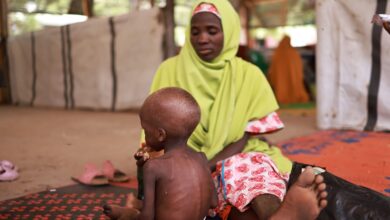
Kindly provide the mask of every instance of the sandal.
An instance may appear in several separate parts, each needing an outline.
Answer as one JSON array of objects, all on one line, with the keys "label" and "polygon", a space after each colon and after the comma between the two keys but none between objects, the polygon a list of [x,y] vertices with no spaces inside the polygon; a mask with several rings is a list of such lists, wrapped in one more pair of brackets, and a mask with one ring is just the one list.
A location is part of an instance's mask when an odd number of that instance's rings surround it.
[{"label": "sandal", "polygon": [[86,164],[85,167],[84,172],[78,177],[72,177],[72,180],[85,185],[94,186],[98,186],[105,185],[109,184],[108,178],[100,171],[98,170],[94,164]]},{"label": "sandal", "polygon": [[103,174],[107,177],[109,181],[116,182],[127,182],[129,179],[129,177],[123,172],[119,170],[114,167],[111,161],[107,160],[103,163]]},{"label": "sandal", "polygon": [[19,177],[18,168],[13,164],[9,161],[5,160],[1,160],[3,161],[0,161],[0,181],[12,181],[18,178]]}]

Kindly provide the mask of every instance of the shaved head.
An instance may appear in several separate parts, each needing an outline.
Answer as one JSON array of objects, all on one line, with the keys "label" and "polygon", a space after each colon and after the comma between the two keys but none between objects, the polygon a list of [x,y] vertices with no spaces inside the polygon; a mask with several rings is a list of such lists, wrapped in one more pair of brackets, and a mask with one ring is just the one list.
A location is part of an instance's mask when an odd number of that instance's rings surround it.
[{"label": "shaved head", "polygon": [[145,100],[140,112],[141,120],[145,120],[157,128],[163,128],[169,137],[173,137],[188,138],[193,132],[200,120],[200,108],[196,101],[191,94],[181,88],[173,87],[168,87],[159,90],[153,93]]}]

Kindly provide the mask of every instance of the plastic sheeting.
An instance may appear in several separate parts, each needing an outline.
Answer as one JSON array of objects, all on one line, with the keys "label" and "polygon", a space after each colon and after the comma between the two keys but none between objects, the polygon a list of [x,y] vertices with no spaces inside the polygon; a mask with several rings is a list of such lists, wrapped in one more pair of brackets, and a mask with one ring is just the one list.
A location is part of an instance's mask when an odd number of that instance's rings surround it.
[{"label": "plastic sheeting", "polygon": [[316,5],[316,13],[318,34],[317,57],[317,121],[319,128],[324,129],[334,128],[339,129],[370,130],[390,130],[390,35],[380,27],[371,24],[372,16],[377,13],[390,13],[390,6],[386,0],[366,0],[357,2],[353,0],[317,0]]},{"label": "plastic sheeting", "polygon": [[158,9],[139,11],[120,16],[108,18],[93,18],[86,22],[55,28],[50,28],[9,39],[8,51],[10,63],[11,90],[13,102],[17,104],[39,106],[73,108],[81,108],[105,110],[118,110],[139,108],[148,93],[153,76],[163,57],[162,45],[163,33],[163,26],[158,20]]}]

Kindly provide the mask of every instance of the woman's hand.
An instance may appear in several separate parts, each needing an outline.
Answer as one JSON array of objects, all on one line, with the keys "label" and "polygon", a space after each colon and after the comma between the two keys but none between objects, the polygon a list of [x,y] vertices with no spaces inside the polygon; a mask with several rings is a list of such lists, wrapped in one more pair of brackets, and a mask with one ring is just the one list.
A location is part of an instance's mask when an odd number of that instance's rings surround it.
[{"label": "woman's hand", "polygon": [[241,152],[242,152],[250,137],[250,134],[246,132],[245,132],[242,138],[235,142],[228,145],[220,152],[213,158],[208,162],[209,167],[212,172],[215,171],[216,165],[217,162],[225,159]]}]

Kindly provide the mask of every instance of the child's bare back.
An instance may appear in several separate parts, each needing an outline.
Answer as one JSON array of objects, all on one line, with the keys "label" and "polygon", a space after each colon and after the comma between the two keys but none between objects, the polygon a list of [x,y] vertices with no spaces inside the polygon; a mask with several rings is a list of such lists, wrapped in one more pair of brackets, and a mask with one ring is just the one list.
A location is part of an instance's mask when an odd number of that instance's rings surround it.
[{"label": "child's bare back", "polygon": [[209,208],[216,206],[217,200],[216,193],[210,171],[207,164],[207,157],[202,153],[198,153],[191,149],[187,145],[188,139],[200,120],[200,109],[195,99],[187,91],[177,88],[166,88],[158,91],[150,95],[145,101],[140,110],[140,122],[145,134],[145,146],[152,151],[160,151],[164,150],[165,153],[159,157],[147,160],[144,150],[140,149],[136,154],[137,165],[140,169],[143,175],[143,184],[144,188],[142,206],[141,210],[137,210],[137,207],[125,209],[120,207],[110,206],[104,207],[104,212],[112,219],[168,219],[173,220],[177,219],[196,220],[203,219],[207,216]]},{"label": "child's bare back", "polygon": [[[198,153],[187,147],[183,147],[169,152],[158,158],[149,160],[144,166],[144,179],[147,173],[152,171],[156,178],[156,191],[155,196],[156,208],[156,219],[169,219],[173,220],[192,219],[196,220],[203,219],[207,214],[208,210],[211,206],[212,195],[214,195],[213,186],[210,172],[207,166],[207,160],[203,153]],[[147,195],[145,191],[145,200],[147,200]],[[145,181],[146,185],[152,182]]]}]

